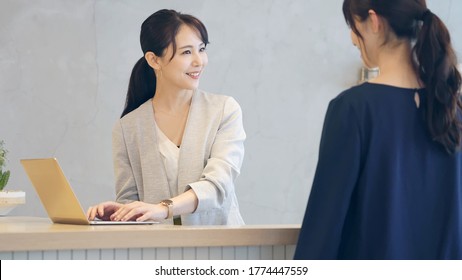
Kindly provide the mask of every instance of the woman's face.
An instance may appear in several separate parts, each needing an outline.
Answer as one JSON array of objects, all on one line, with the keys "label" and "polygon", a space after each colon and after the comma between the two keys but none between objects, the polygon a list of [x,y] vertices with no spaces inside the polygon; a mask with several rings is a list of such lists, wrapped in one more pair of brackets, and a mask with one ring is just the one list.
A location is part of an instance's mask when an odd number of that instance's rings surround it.
[{"label": "woman's face", "polygon": [[185,89],[189,90],[196,89],[199,85],[199,80],[204,69],[208,62],[208,58],[206,52],[206,46],[195,29],[193,29],[187,25],[182,25],[179,30],[175,38],[176,46],[176,51],[174,56],[172,59],[173,49],[173,43],[168,47],[159,61],[160,69],[156,74],[159,82],[163,82],[180,90]]}]

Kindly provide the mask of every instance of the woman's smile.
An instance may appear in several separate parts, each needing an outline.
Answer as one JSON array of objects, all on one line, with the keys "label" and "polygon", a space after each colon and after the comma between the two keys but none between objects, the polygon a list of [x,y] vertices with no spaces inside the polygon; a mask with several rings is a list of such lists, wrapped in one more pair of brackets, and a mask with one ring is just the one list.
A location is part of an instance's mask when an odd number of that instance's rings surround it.
[{"label": "woman's smile", "polygon": [[193,79],[197,79],[196,80],[200,78],[200,73],[202,72],[199,71],[195,72],[190,72],[185,74],[187,75]]}]

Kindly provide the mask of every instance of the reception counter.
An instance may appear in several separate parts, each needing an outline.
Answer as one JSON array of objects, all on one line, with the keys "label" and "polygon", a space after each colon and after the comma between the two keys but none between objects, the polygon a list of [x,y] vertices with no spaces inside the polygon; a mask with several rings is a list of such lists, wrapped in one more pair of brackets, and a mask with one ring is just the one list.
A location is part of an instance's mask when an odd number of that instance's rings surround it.
[{"label": "reception counter", "polygon": [[133,259],[137,260],[148,259],[176,260],[187,259],[215,260],[230,259],[250,259],[254,260],[263,259],[292,259],[301,225],[252,225],[231,227],[227,226],[197,226],[149,225],[100,225],[96,226],[53,224],[48,218],[25,217],[0,217],[0,260],[19,259]]}]

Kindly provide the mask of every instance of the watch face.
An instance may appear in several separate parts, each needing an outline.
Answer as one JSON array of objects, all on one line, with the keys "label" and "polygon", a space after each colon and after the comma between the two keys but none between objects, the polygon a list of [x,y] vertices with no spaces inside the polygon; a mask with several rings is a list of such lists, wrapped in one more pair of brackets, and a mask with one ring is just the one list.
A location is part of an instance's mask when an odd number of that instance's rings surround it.
[{"label": "watch face", "polygon": [[173,201],[171,200],[163,200],[162,203],[163,204],[167,206],[169,206],[173,205]]}]

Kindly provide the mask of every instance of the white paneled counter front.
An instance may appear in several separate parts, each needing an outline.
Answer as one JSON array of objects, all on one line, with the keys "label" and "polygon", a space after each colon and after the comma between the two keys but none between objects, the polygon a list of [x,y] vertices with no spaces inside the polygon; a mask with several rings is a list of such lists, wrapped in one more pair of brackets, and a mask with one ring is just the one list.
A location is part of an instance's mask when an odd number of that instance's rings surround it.
[{"label": "white paneled counter front", "polygon": [[0,217],[0,260],[19,259],[133,259],[138,260],[147,259],[180,260],[184,259],[195,260],[250,259],[254,260],[265,259],[292,259],[301,225],[256,225],[229,227],[231,226],[192,226],[154,225],[101,225],[95,226],[54,224],[47,218],[23,217]]}]

